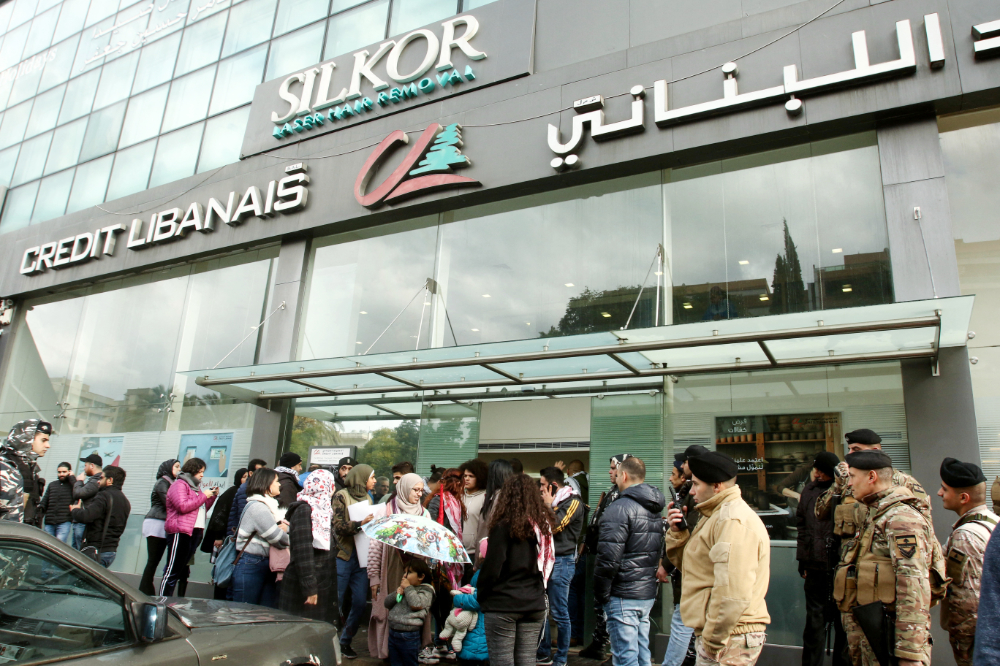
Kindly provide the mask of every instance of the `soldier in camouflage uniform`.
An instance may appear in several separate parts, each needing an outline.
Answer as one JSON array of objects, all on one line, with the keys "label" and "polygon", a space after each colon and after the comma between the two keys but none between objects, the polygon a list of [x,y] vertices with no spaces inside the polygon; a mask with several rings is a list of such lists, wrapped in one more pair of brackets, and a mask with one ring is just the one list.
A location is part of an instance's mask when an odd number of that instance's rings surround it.
[{"label": "soldier in camouflage uniform", "polygon": [[34,522],[37,505],[41,495],[38,480],[39,469],[36,460],[47,452],[52,431],[52,424],[36,419],[31,419],[18,422],[12,427],[4,443],[0,447],[0,520],[20,522]]},{"label": "soldier in camouflage uniform", "polygon": [[986,507],[986,478],[979,467],[971,463],[964,463],[952,458],[945,458],[941,466],[941,488],[938,492],[946,509],[956,512],[960,517],[953,527],[953,532],[945,548],[947,574],[952,579],[941,607],[941,624],[948,633],[957,666],[971,666],[978,613],[980,586],[985,550],[993,530],[1000,518]]},{"label": "soldier in camouflage uniform", "polygon": [[836,573],[833,596],[841,610],[852,662],[858,666],[880,666],[874,651],[852,610],[880,601],[890,619],[888,626],[894,628],[894,636],[886,636],[886,644],[901,666],[930,666],[930,610],[932,603],[930,576],[935,538],[929,521],[922,512],[921,501],[906,488],[892,485],[893,472],[890,457],[879,451],[865,451],[847,455],[851,488],[868,510],[864,521]]}]

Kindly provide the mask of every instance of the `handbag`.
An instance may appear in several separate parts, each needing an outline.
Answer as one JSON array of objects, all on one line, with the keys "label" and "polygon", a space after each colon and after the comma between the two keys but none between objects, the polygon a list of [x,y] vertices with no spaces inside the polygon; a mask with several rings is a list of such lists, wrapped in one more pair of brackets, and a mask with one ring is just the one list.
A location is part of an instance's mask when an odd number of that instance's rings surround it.
[{"label": "handbag", "polygon": [[110,521],[111,514],[113,507],[113,496],[109,496],[109,504],[108,509],[105,515],[104,524],[100,541],[98,546],[87,545],[81,548],[80,553],[87,557],[100,564],[100,550],[103,546],[105,541]]},{"label": "handbag", "polygon": [[215,586],[225,589],[231,585],[235,567],[249,544],[255,538],[257,531],[253,532],[245,543],[242,549],[237,550],[236,541],[246,508],[245,507],[237,527],[236,535],[230,535],[225,538],[223,544],[220,548],[212,570],[212,581]]},{"label": "handbag", "polygon": [[269,570],[278,574],[278,580],[281,580],[283,574],[290,562],[290,548],[278,548],[272,545],[269,549]]}]

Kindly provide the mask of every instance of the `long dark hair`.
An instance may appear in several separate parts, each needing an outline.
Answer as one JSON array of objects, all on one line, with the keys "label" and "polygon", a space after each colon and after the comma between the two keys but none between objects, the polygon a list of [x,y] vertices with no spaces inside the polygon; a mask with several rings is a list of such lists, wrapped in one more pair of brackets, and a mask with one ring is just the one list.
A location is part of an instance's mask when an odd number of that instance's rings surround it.
[{"label": "long dark hair", "polygon": [[544,506],[537,481],[524,474],[514,474],[505,482],[497,498],[495,509],[490,519],[489,529],[492,530],[496,525],[505,524],[512,538],[524,541],[535,536],[534,529],[536,525],[542,534],[551,534],[556,520],[551,508]]},{"label": "long dark hair", "polygon": [[485,500],[481,512],[482,517],[487,517],[495,498],[496,494],[508,479],[514,474],[512,465],[507,459],[497,459],[490,462],[488,469],[485,487]]},{"label": "long dark hair", "polygon": [[268,492],[275,478],[277,478],[277,473],[274,469],[263,467],[265,468],[258,468],[248,480],[246,484],[246,496],[260,495],[265,497],[269,496]]},{"label": "long dark hair", "polygon": [[464,522],[467,517],[465,505],[462,499],[464,492],[464,482],[462,476],[462,472],[456,468],[449,468],[444,471],[441,477],[440,485],[436,494],[439,494],[442,507],[444,502],[443,495],[446,492],[450,493],[459,501],[461,509],[461,517]]}]

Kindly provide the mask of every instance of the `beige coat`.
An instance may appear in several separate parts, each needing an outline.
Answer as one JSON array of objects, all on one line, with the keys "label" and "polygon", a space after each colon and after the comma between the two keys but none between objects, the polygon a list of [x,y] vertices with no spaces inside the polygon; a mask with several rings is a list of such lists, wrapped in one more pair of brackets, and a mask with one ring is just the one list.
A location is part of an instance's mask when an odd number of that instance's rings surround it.
[{"label": "beige coat", "polygon": [[669,530],[666,538],[667,556],[682,572],[681,616],[685,625],[693,629],[710,651],[723,650],[731,636],[764,631],[770,620],[765,601],[769,582],[770,544],[766,528],[753,510],[742,500],[739,487],[734,485],[695,507],[704,515],[692,533]]}]

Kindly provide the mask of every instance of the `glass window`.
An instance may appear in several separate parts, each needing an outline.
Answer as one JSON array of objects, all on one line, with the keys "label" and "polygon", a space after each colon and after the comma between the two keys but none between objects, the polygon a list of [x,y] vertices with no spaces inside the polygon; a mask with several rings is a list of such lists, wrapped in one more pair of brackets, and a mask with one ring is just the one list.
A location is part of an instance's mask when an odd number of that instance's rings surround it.
[{"label": "glass window", "polygon": [[122,124],[126,109],[127,101],[122,102],[93,113],[91,117],[81,151],[80,160],[86,161],[114,151],[117,147]]},{"label": "glass window", "polygon": [[205,117],[212,90],[216,67],[212,66],[172,82],[161,132],[166,132],[201,119]]},{"label": "glass window", "polygon": [[106,199],[110,201],[145,189],[149,176],[157,141],[148,141],[131,148],[120,150],[116,153],[114,165],[109,183]]},{"label": "glass window", "polygon": [[34,16],[37,4],[37,0],[14,0],[12,4],[14,5],[13,9],[7,29],[10,30],[28,21]]},{"label": "glass window", "polygon": [[11,179],[17,160],[20,148],[20,145],[16,145],[0,152],[0,183],[9,183]]},{"label": "glass window", "polygon": [[462,11],[469,11],[493,2],[498,0],[463,0],[463,6]]},{"label": "glass window", "polygon": [[45,174],[49,174],[74,165],[77,163],[78,158],[88,122],[88,118],[82,118],[74,122],[58,128],[55,132],[53,144],[50,150],[46,165]]},{"label": "glass window", "polygon": [[0,222],[0,233],[7,233],[30,225],[31,215],[40,181],[36,181],[11,190],[7,193],[7,199],[3,211],[3,216]]},{"label": "glass window", "polygon": [[18,163],[11,181],[11,186],[15,187],[31,180],[41,177],[52,138],[52,133],[50,132],[23,142]]},{"label": "glass window", "polygon": [[245,106],[228,113],[209,119],[206,124],[197,171],[202,172],[239,161],[243,139],[249,115],[250,106]]},{"label": "glass window", "polygon": [[54,35],[54,40],[61,40],[80,31],[83,27],[83,23],[86,17],[89,6],[89,0],[65,0],[61,5],[59,20]]},{"label": "glass window", "polygon": [[154,87],[171,79],[182,33],[178,32],[144,47],[141,51],[132,93],[134,95]]},{"label": "glass window", "polygon": [[31,26],[25,46],[23,57],[26,58],[48,48],[51,44],[59,13],[59,8],[54,8],[36,17],[35,17],[31,24]]},{"label": "glass window", "polygon": [[456,14],[458,10],[458,3],[454,0],[395,0],[393,4],[392,17],[389,34],[393,35],[405,33],[425,25]]},{"label": "glass window", "polygon": [[0,70],[6,69],[20,62],[25,43],[31,26],[27,24],[7,33],[4,37],[2,46],[0,46]]},{"label": "glass window", "polygon": [[250,106],[243,107],[208,120],[205,124],[205,135],[201,143],[201,156],[198,160],[198,173],[236,162],[240,160],[240,149],[243,145],[243,135],[246,131],[247,121],[250,117]]},{"label": "glass window", "polygon": [[69,169],[45,178],[40,183],[37,199],[32,216],[32,224],[58,217],[64,213],[71,188],[75,171],[73,169]]},{"label": "glass window", "polygon": [[134,97],[128,101],[128,110],[125,118],[119,143],[119,148],[123,148],[156,136],[159,132],[169,89],[168,84]]},{"label": "glass window", "polygon": [[37,5],[36,14],[40,14],[55,6],[59,5],[61,0],[39,0]]},{"label": "glass window", "polygon": [[[123,49],[114,54],[109,56],[109,59],[116,59],[139,50],[138,45],[144,43],[144,38],[148,28],[155,28],[155,24],[150,24],[155,14],[163,15],[155,11],[151,14],[145,10],[150,6],[147,2],[144,6],[138,6],[119,13],[115,18],[115,24],[121,26],[112,36],[114,46],[125,41]],[[168,15],[157,21],[164,21],[172,17]],[[177,21],[179,25],[183,21]]]},{"label": "glass window", "polygon": [[73,185],[66,212],[68,214],[104,202],[104,196],[113,160],[113,155],[109,155],[84,164],[77,167]]},{"label": "glass window", "polygon": [[51,58],[43,68],[39,91],[45,91],[68,80],[76,49],[80,38],[79,34],[54,46],[47,57]]},{"label": "glass window", "polygon": [[177,60],[177,66],[174,76],[181,76],[218,60],[220,48],[226,29],[227,14],[224,12],[200,21],[185,29]]},{"label": "glass window", "polygon": [[24,137],[29,138],[47,130],[52,129],[55,125],[66,87],[64,85],[36,97]]},{"label": "glass window", "polygon": [[[25,633],[19,642],[26,652],[46,660],[60,660],[75,655],[128,644],[133,641],[121,595],[93,579],[79,566],[31,545],[8,540],[0,543],[0,591],[4,601],[5,615],[20,626],[50,624],[55,627],[73,627],[72,639],[55,641],[40,632]],[[66,599],[85,599],[86,603],[68,603]]]},{"label": "glass window", "polygon": [[332,0],[331,14],[334,14],[367,1],[368,0]]},{"label": "glass window", "polygon": [[139,57],[139,52],[134,52],[126,56],[117,59],[103,67],[101,78],[96,94],[93,108],[96,110],[125,99],[129,96]]},{"label": "glass window", "polygon": [[278,36],[312,22],[326,17],[329,4],[329,0],[280,0],[275,21],[274,35]]},{"label": "glass window", "polygon": [[89,9],[85,23],[85,26],[89,26],[115,14],[117,12],[119,0],[91,0]]},{"label": "glass window", "polygon": [[231,10],[229,22],[223,47],[222,57],[226,57],[269,39],[272,29],[277,0],[246,0]]},{"label": "glass window", "polygon": [[42,75],[42,70],[38,69],[21,75],[15,79],[7,104],[8,106],[12,106],[35,95]]},{"label": "glass window", "polygon": [[5,32],[12,13],[14,2],[7,2],[0,6],[0,33]]},{"label": "glass window", "polygon": [[109,45],[116,17],[112,16],[93,26],[89,26],[82,32],[80,42],[72,68],[72,77],[78,73],[103,66],[108,53],[105,48]]},{"label": "glass window", "polygon": [[0,124],[0,149],[5,148],[18,142],[23,138],[25,132],[32,103],[32,99],[17,106],[9,109],[4,113],[2,121]]},{"label": "glass window", "polygon": [[330,18],[323,59],[330,59],[342,54],[353,51],[384,38],[390,0],[378,0],[348,12]]},{"label": "glass window", "polygon": [[0,109],[6,108],[9,97],[15,81],[14,79],[10,79],[4,80],[0,79]]},{"label": "glass window", "polygon": [[256,87],[261,81],[267,54],[267,44],[222,61],[219,65],[209,111],[210,116],[252,101]]},{"label": "glass window", "polygon": [[158,144],[149,184],[150,188],[184,178],[194,174],[197,161],[204,123],[200,123],[175,132],[161,136]]},{"label": "glass window", "polygon": [[59,124],[65,123],[90,113],[100,76],[100,71],[91,71],[70,81],[68,85],[59,117]]},{"label": "glass window", "polygon": [[271,48],[265,80],[271,80],[297,71],[320,61],[325,29],[324,23],[317,23],[275,40],[271,41]]}]

